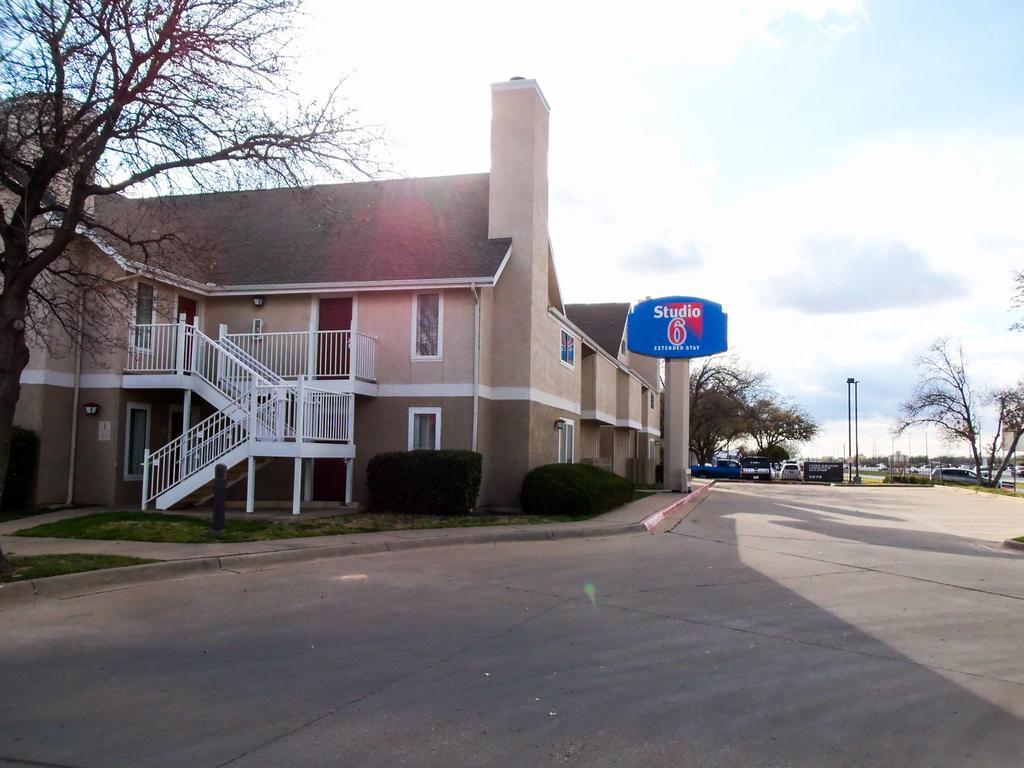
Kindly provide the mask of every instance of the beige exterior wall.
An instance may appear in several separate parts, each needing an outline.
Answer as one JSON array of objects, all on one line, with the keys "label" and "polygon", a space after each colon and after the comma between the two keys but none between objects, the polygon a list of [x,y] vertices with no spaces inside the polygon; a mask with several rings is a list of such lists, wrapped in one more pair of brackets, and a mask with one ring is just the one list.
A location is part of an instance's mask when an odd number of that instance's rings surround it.
[{"label": "beige exterior wall", "polygon": [[[473,384],[474,298],[468,289],[435,290],[390,292],[372,292],[360,294],[357,301],[359,331],[376,337],[376,373],[378,382],[391,385],[414,384]],[[412,345],[415,296],[420,293],[441,293],[442,299],[441,359],[415,359]]]},{"label": "beige exterior wall", "polygon": [[642,402],[641,397],[641,383],[635,378],[620,370],[617,374],[617,403],[616,418],[618,424],[626,423],[635,428],[641,425]]},{"label": "beige exterior wall", "polygon": [[280,295],[265,295],[263,307],[258,308],[254,305],[252,296],[208,297],[202,303],[200,311],[201,328],[210,337],[217,338],[220,324],[227,324],[229,334],[252,333],[254,319],[259,318],[263,320],[263,329],[265,333],[297,331],[309,332],[310,326],[310,317],[313,298],[308,294],[284,294]]}]

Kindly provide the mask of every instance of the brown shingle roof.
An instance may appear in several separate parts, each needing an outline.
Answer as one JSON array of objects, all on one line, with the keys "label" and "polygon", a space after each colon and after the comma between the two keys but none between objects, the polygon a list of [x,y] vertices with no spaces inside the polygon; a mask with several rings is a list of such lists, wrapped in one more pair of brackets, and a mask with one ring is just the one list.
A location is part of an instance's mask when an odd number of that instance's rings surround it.
[{"label": "brown shingle roof", "polygon": [[[187,277],[221,286],[433,280],[494,277],[511,244],[510,239],[488,239],[489,174],[324,185],[300,189],[277,189],[150,198],[109,198],[97,200],[97,219],[110,225],[133,228],[136,237],[173,232],[188,244],[177,249],[199,255],[179,262],[189,264]],[[141,260],[142,252],[136,248],[130,256]]]},{"label": "brown shingle roof", "polygon": [[566,316],[611,355],[617,358],[620,351],[620,344],[624,334],[627,315],[630,307],[630,303],[596,303],[592,304],[565,304]]}]

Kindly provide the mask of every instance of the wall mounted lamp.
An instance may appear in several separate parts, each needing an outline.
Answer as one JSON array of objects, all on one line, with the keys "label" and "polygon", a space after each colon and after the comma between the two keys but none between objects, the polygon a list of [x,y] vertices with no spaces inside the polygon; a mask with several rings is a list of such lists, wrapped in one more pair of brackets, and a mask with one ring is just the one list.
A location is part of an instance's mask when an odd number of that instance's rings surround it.
[{"label": "wall mounted lamp", "polygon": [[259,308],[263,306],[265,301],[265,296],[253,296],[253,302],[255,307]]},{"label": "wall mounted lamp", "polygon": [[93,416],[97,415],[100,409],[99,403],[91,402],[87,402],[83,404],[84,413],[88,415]]},{"label": "wall mounted lamp", "polygon": [[565,419],[559,418],[554,421],[554,426],[556,430],[560,430],[564,429],[567,423]]}]

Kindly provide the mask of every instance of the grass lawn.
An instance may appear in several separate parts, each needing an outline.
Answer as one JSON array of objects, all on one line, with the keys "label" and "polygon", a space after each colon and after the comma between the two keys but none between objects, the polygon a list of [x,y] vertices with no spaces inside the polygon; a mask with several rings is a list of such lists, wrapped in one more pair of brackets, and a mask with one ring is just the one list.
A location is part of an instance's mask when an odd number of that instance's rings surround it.
[{"label": "grass lawn", "polygon": [[996,488],[981,486],[958,486],[948,483],[945,485],[948,487],[959,487],[963,489],[982,493],[986,493],[1014,498],[1024,499],[1024,482],[1020,482],[1020,478],[1018,478],[1018,493],[1014,494],[1012,489]]},{"label": "grass lawn", "polygon": [[262,519],[228,519],[225,534],[219,537],[212,534],[209,518],[159,513],[126,511],[101,513],[63,520],[16,531],[16,536],[145,541],[149,542],[184,543],[240,542],[411,529],[465,527],[495,525],[520,525],[579,521],[588,517],[568,516],[479,515],[442,516],[359,513],[281,523]]},{"label": "grass lawn", "polygon": [[52,554],[20,557],[16,556],[8,558],[16,570],[11,574],[0,574],[0,582],[7,582],[41,578],[52,576],[150,563],[157,561],[124,556],[88,554]]}]

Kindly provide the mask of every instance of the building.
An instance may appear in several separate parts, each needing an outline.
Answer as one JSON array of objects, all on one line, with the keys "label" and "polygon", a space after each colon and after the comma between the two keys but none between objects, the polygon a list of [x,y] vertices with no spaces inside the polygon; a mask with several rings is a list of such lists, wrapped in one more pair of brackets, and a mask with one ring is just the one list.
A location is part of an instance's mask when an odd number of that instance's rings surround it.
[{"label": "building", "polygon": [[122,351],[94,360],[35,348],[23,381],[16,422],[40,434],[42,457],[36,503],[140,504],[161,508],[208,499],[214,464],[229,464],[232,499],[251,507],[263,503],[366,502],[365,463],[378,452],[419,448],[470,448],[484,456],[484,478],[478,505],[497,510],[516,508],[521,480],[530,468],[557,461],[589,461],[641,480],[652,480],[660,413],[657,360],[631,357],[622,342],[628,304],[563,305],[548,232],[548,104],[535,81],[515,79],[492,86],[491,169],[481,174],[145,199],[97,200],[97,219],[146,234],[179,252],[174,269],[148,268],[143,250],[122,248],[93,231],[83,231],[75,256],[105,264],[113,279],[132,283],[132,306],[125,309]]}]

